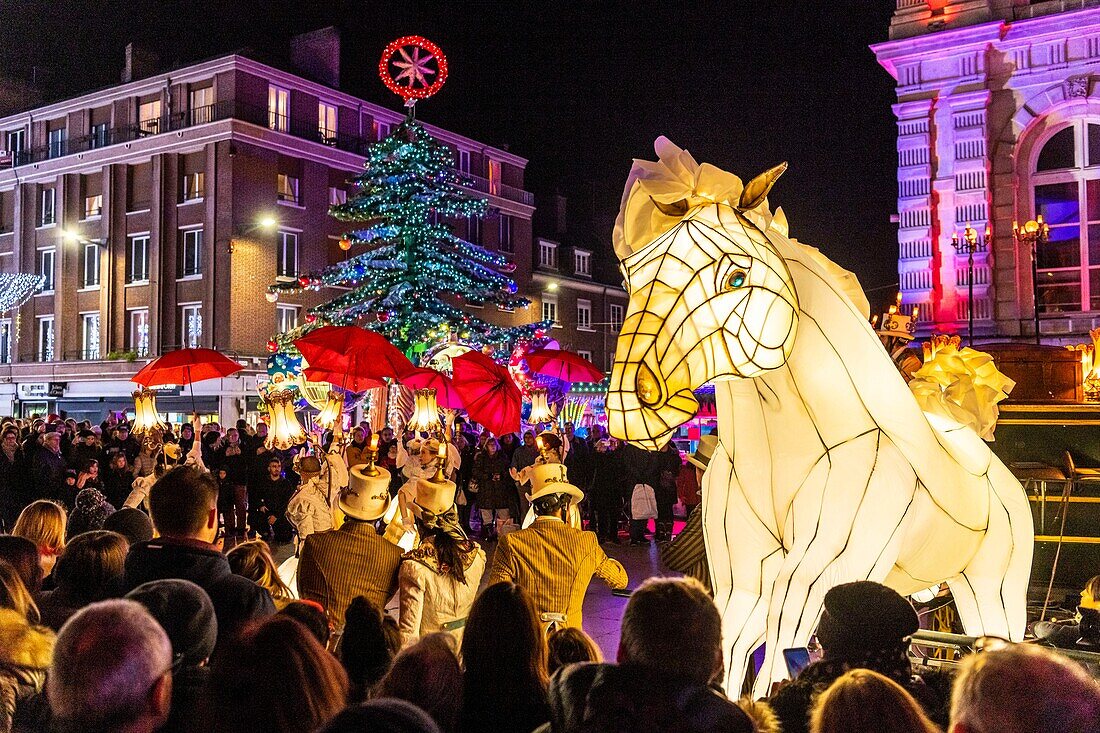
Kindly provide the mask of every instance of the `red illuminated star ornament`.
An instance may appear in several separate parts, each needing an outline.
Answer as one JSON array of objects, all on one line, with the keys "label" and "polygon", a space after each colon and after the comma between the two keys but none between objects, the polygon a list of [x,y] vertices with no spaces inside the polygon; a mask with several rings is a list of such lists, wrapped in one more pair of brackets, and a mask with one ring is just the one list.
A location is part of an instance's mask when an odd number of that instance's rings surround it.
[{"label": "red illuminated star ornament", "polygon": [[411,107],[419,100],[429,98],[440,90],[447,78],[447,60],[441,49],[435,44],[423,37],[412,35],[396,39],[384,49],[379,65],[379,76],[388,89],[405,100],[405,106]]}]

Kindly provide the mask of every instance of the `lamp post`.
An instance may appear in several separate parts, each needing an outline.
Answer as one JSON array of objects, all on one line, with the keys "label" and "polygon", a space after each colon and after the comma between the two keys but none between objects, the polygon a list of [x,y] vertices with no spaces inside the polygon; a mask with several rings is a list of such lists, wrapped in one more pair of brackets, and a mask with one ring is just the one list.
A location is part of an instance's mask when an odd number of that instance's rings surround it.
[{"label": "lamp post", "polygon": [[1012,225],[1014,238],[1018,244],[1023,244],[1029,247],[1031,258],[1031,266],[1033,297],[1033,307],[1035,342],[1038,346],[1041,342],[1039,315],[1039,296],[1037,266],[1037,249],[1039,244],[1045,244],[1049,238],[1049,226],[1044,222],[1041,214],[1034,220],[1029,220],[1020,228],[1015,220]]},{"label": "lamp post", "polygon": [[952,235],[952,245],[957,253],[967,252],[968,258],[968,274],[967,278],[968,290],[968,301],[967,305],[968,317],[968,345],[973,347],[974,297],[974,253],[986,250],[986,242],[991,236],[991,227],[987,224],[984,238],[980,239],[978,233],[968,222],[961,238],[957,232]]}]

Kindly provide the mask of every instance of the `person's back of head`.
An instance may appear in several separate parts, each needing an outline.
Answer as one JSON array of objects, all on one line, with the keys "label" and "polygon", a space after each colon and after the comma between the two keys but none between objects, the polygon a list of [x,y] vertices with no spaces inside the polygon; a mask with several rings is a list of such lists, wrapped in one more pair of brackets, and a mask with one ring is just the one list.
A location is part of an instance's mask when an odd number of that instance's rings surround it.
[{"label": "person's back of head", "polygon": [[23,509],[12,530],[13,535],[24,537],[35,543],[39,550],[59,552],[64,548],[67,517],[65,510],[57,503],[47,500],[36,500]]},{"label": "person's back of head", "polygon": [[720,674],[723,668],[721,620],[716,606],[702,585],[694,578],[651,578],[634,591],[624,611],[618,655],[619,663],[636,664],[660,670],[700,684],[707,684]]},{"label": "person's back of head", "polygon": [[247,628],[216,656],[212,668],[210,686],[216,733],[268,733],[272,731],[313,731],[333,717],[347,704],[348,677],[339,663],[302,624],[289,617],[276,615]]},{"label": "person's back of head", "polygon": [[851,731],[875,731],[879,733],[939,733],[938,728],[929,720],[916,700],[896,682],[874,671],[863,669],[854,669],[845,673],[817,698],[811,715],[811,733],[847,733]]},{"label": "person's back of head", "polygon": [[358,596],[349,604],[345,616],[345,625],[340,645],[340,658],[353,687],[353,698],[364,699],[367,692],[388,670],[396,652],[387,634],[386,615],[364,596]]},{"label": "person's back of head", "polygon": [[13,535],[0,535],[0,559],[9,563],[19,574],[29,592],[34,595],[42,588],[43,573],[39,560],[38,549],[34,542],[24,537]]},{"label": "person's back of head", "polygon": [[266,589],[275,600],[291,600],[294,596],[291,590],[281,578],[267,543],[259,539],[255,539],[239,543],[229,550],[227,557],[233,573],[249,579]]},{"label": "person's back of head", "polygon": [[296,600],[288,603],[277,614],[292,618],[304,625],[323,647],[328,647],[331,632],[327,618],[321,605],[315,601],[309,600]]},{"label": "person's back of head", "polygon": [[162,536],[181,538],[194,538],[212,541],[217,532],[217,505],[218,485],[211,475],[191,466],[180,466],[170,470],[155,482],[150,490],[149,505],[153,525]]},{"label": "person's back of head", "polygon": [[103,530],[95,530],[80,534],[73,538],[55,566],[54,573],[58,589],[64,593],[70,603],[86,604],[121,595],[125,560],[129,545],[125,538],[114,532]]},{"label": "person's back of head", "polygon": [[163,629],[140,604],[127,600],[110,600],[89,605],[70,618],[60,630],[47,680],[47,694],[53,714],[60,728],[76,731],[155,731],[167,718],[171,697],[171,645]]},{"label": "person's back of head", "polygon": [[602,662],[602,656],[598,647],[595,643],[582,629],[574,627],[564,627],[556,630],[550,635],[547,641],[548,651],[548,669],[551,676],[561,667],[571,664],[585,662]]},{"label": "person's back of head", "polygon": [[31,624],[39,624],[40,618],[38,609],[29,591],[26,587],[19,572],[10,564],[0,559],[0,608],[14,611]]},{"label": "person's back of head", "polygon": [[105,519],[103,529],[116,532],[126,538],[130,545],[150,540],[154,535],[152,522],[147,514],[139,509],[128,507],[122,507]]},{"label": "person's back of head", "polygon": [[546,640],[537,609],[531,596],[522,587],[510,582],[501,582],[488,587],[475,599],[468,616],[462,639],[461,652],[465,668],[464,681],[464,705],[493,706],[502,702],[501,696],[544,694],[548,683]]},{"label": "person's back of head", "polygon": [[399,652],[387,674],[378,682],[373,697],[384,698],[396,698],[410,702],[429,714],[444,732],[453,730],[457,721],[461,699],[462,674],[454,637],[447,632],[436,632],[422,637],[417,643]]},{"label": "person's back of head", "polygon": [[1093,679],[1076,663],[1050,650],[1030,644],[1015,644],[997,650],[971,655],[964,659],[953,687],[950,729],[952,733],[1044,733],[1051,730],[1060,733],[1093,733],[1100,727],[1100,683]]},{"label": "person's back of head", "polygon": [[371,733],[450,733],[445,729],[441,729],[427,713],[412,704],[400,699],[383,698],[348,707],[317,733],[363,733],[367,731]]},{"label": "person's back of head", "polygon": [[192,582],[180,579],[162,579],[148,582],[138,586],[127,594],[126,598],[140,603],[164,629],[172,645],[174,669],[198,667],[207,661],[214,649],[217,636],[217,622],[212,602],[204,589]]}]

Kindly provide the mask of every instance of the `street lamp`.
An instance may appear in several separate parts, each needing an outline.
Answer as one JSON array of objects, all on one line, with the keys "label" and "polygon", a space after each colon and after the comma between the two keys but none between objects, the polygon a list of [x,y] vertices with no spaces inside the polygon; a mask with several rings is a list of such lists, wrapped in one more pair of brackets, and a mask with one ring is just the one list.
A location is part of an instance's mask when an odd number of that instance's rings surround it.
[{"label": "street lamp", "polygon": [[1029,247],[1031,258],[1031,268],[1033,292],[1034,329],[1036,346],[1041,343],[1039,316],[1039,296],[1037,266],[1037,249],[1039,244],[1045,244],[1049,238],[1049,227],[1043,220],[1042,215],[1038,215],[1036,219],[1028,221],[1020,228],[1015,220],[1012,226],[1014,238],[1018,244],[1023,244]]},{"label": "street lamp", "polygon": [[968,345],[973,347],[974,295],[974,253],[986,250],[986,242],[991,236],[991,227],[987,224],[984,238],[980,239],[978,232],[967,222],[961,240],[957,232],[952,235],[952,245],[957,253],[967,252],[968,258]]}]

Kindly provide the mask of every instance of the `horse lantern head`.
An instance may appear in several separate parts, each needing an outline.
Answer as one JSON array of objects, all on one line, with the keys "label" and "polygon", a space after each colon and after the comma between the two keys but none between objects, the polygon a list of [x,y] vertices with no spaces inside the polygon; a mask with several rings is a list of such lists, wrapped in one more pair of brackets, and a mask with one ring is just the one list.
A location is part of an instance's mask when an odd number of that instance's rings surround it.
[{"label": "horse lantern head", "polygon": [[[773,221],[765,201],[768,190],[785,168],[785,163],[766,172],[742,188],[739,179],[725,172],[727,189],[740,190],[732,199],[717,200],[697,194],[668,204],[651,196],[650,230],[668,230],[634,249],[624,238],[623,214],[616,228],[616,245],[630,301],[618,340],[607,401],[610,434],[654,451],[666,442],[676,428],[696,415],[699,404],[692,391],[712,380],[752,378],[782,366],[792,351],[799,311],[796,293],[786,264],[765,233]],[[632,208],[624,201],[624,212],[629,218]],[[668,219],[663,227],[656,223],[662,217]]]}]

